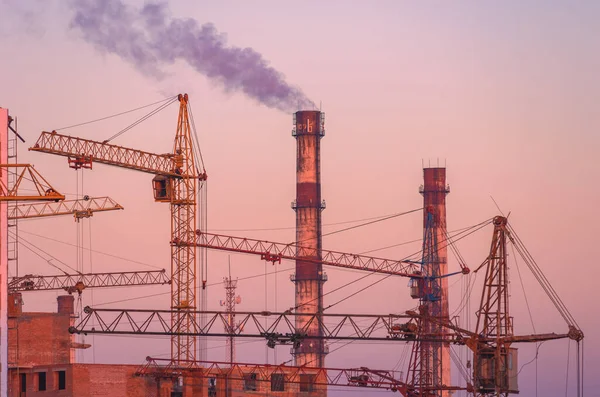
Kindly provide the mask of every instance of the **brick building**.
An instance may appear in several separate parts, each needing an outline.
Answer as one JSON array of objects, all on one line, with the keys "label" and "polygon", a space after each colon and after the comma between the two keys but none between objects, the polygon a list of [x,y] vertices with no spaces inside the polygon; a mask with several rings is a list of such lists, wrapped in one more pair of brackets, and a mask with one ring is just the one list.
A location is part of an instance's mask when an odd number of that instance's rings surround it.
[{"label": "brick building", "polygon": [[155,379],[135,377],[134,374],[138,366],[130,365],[74,364],[74,353],[76,349],[86,348],[90,346],[74,342],[74,337],[67,332],[74,319],[74,298],[70,295],[57,297],[58,309],[56,313],[23,312],[21,293],[10,294],[8,301],[9,373],[9,397],[50,397],[117,396],[148,397],[159,395]]},{"label": "brick building", "polygon": [[202,377],[187,377],[181,381],[180,393],[173,393],[173,381],[169,379],[158,380],[150,376],[135,376],[140,367],[136,365],[102,364],[75,364],[75,350],[90,347],[90,345],[77,343],[67,330],[74,320],[74,299],[72,295],[57,296],[58,308],[56,313],[22,312],[22,298],[20,293],[10,294],[8,299],[9,375],[9,397],[159,397],[222,397],[273,396],[290,397],[294,396],[319,397],[327,395],[325,388],[305,382],[291,382],[286,374],[268,374],[254,373],[244,367],[238,367],[239,371],[227,378],[217,371],[202,372]]}]

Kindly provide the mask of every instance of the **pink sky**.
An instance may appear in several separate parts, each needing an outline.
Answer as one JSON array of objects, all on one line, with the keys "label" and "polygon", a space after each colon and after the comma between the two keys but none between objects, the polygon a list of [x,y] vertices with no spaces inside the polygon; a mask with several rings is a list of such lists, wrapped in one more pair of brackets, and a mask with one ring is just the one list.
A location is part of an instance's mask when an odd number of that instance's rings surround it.
[{"label": "pink sky", "polygon": [[[197,6],[194,2],[172,2],[172,15],[215,24],[233,46],[251,46],[317,103],[321,100],[326,114],[326,135],[322,142],[322,174],[325,224],[390,214],[420,207],[421,161],[446,164],[451,192],[448,198],[448,228],[452,230],[472,225],[497,214],[491,194],[505,212],[511,212],[511,222],[585,333],[586,391],[598,390],[600,381],[592,375],[600,371],[599,312],[594,294],[600,274],[595,263],[595,235],[599,218],[593,206],[600,201],[598,151],[600,140],[599,26],[600,6],[595,2],[486,5],[462,4],[426,6],[383,1],[371,6],[338,1],[294,5],[265,0],[258,6],[239,1]],[[149,79],[115,56],[97,52],[68,27],[71,15],[66,6],[46,2],[33,14],[23,5],[10,5],[1,27],[3,56],[0,66],[0,105],[18,117],[20,134],[26,138],[18,160],[33,163],[62,193],[76,193],[83,186],[64,159],[25,151],[41,132],[123,111],[185,91],[190,95],[209,179],[209,230],[284,228],[288,230],[222,232],[285,242],[294,240],[295,154],[291,115],[264,107],[238,93],[227,93],[181,62],[167,69],[169,76],[160,82]],[[125,211],[97,215],[83,225],[87,248],[92,231],[92,248],[163,268],[169,268],[169,214],[167,206],[153,202],[149,175],[99,165],[82,177],[85,195],[109,195],[125,207]],[[414,214],[323,239],[325,249],[362,252],[421,237],[421,214]],[[334,308],[339,313],[394,313],[413,308],[405,279],[391,278]],[[95,337],[95,356],[86,351],[85,361],[141,363],[146,355],[169,355],[169,338],[146,339]],[[75,244],[77,230],[71,218],[21,222],[21,236],[75,267],[76,249],[26,233],[35,233]],[[117,144],[160,153],[171,151],[178,110],[175,106],[115,140]],[[391,370],[397,363],[404,346],[352,345],[326,357],[328,366],[367,366]],[[564,389],[568,344],[560,340],[542,345],[538,362],[539,396]],[[519,263],[537,332],[564,332],[567,327],[524,267]],[[514,263],[511,269],[511,309],[517,333],[533,333]],[[459,242],[460,250],[471,268],[476,268],[486,255],[492,228]],[[264,279],[240,280],[238,290],[243,300],[240,310],[264,310]],[[140,115],[68,130],[70,134],[105,140]],[[168,292],[168,286],[94,292],[93,304]],[[83,267],[97,271],[132,270],[149,267],[96,254]],[[254,257],[232,256],[232,272],[240,278],[264,272],[266,266]],[[288,271],[279,273],[277,281],[277,309],[286,309],[293,304],[293,288]],[[167,308],[168,294],[111,304],[106,307]],[[25,295],[26,311],[55,310],[55,293]],[[56,270],[22,249],[21,272],[54,274]],[[226,270],[227,254],[210,253],[209,284],[221,282]],[[255,342],[238,345],[239,361],[265,361],[264,345]],[[535,395],[535,362],[524,367],[519,379],[522,395]],[[356,273],[328,268],[327,292],[360,276]],[[420,249],[415,244],[372,253],[384,257],[401,257]],[[210,287],[208,308],[218,310],[224,291],[221,284]],[[224,358],[224,340],[210,340],[209,359]],[[451,278],[451,312],[458,304],[461,282]],[[364,282],[326,297],[331,303],[368,284]],[[274,275],[267,282],[269,310],[275,309]],[[532,347],[521,347],[520,366],[535,357]],[[287,346],[277,350],[277,362],[289,359]],[[570,381],[574,378],[574,349],[571,345]],[[92,304],[92,294],[86,293],[83,304]],[[456,260],[450,256],[449,269],[457,269]],[[293,268],[293,263],[283,263],[281,269]]]}]

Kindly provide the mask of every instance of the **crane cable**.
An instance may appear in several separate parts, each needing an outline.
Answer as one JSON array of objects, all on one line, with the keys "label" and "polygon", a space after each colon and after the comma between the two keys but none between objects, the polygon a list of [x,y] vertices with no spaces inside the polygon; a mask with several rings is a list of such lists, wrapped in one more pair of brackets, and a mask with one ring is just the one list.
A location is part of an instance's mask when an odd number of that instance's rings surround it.
[{"label": "crane cable", "polygon": [[[375,285],[379,283],[393,275],[394,274],[389,274],[384,277],[372,283],[358,291],[344,298],[323,309],[328,309],[335,305],[342,302]],[[479,230],[480,230],[489,223],[490,219],[480,223],[466,229],[455,234],[454,237],[462,234],[474,228],[478,228],[460,237],[455,241],[458,241]],[[375,272],[369,272],[368,274],[345,284],[335,289],[324,294],[323,296],[327,295],[341,289],[354,283],[362,280],[377,273]],[[302,304],[291,308],[290,310],[296,310],[303,306],[312,303],[319,298],[315,298]],[[439,247],[440,242],[438,242],[438,250],[444,247]],[[405,260],[409,257],[406,257],[400,261]],[[446,241],[447,240],[443,240],[442,243]]]},{"label": "crane cable", "polygon": [[[152,268],[160,269],[162,270],[163,268],[143,262],[138,261],[119,256],[96,250],[88,249],[84,248],[84,249],[94,253],[118,259],[129,262],[138,264]],[[52,241],[62,244],[74,247],[77,245],[71,243],[49,237],[30,232],[22,230],[18,232],[27,234]]]},{"label": "crane cable", "polygon": [[[194,161],[195,173],[203,177],[199,179],[199,183],[197,186],[196,199],[200,201],[200,215],[197,219],[198,224],[197,226],[200,231],[207,231],[207,202],[208,196],[207,189],[206,170],[202,153],[200,143],[191,105],[189,99],[186,106],[188,113],[190,132],[192,139],[191,145],[193,149],[192,154],[193,160],[199,160],[201,165],[201,170],[199,172],[195,161]],[[200,295],[201,303],[200,301],[202,311],[206,311],[208,298],[207,294],[208,266],[208,248],[195,248],[199,255],[200,274],[201,284]],[[200,358],[205,359],[205,352],[207,348],[207,343],[206,338],[199,338],[200,352]],[[200,324],[203,328],[206,324],[207,319],[205,314],[200,314]]]},{"label": "crane cable", "polygon": [[169,97],[159,101],[149,104],[115,114],[97,119],[68,126],[54,129],[56,131],[58,131],[86,125],[97,122],[120,116],[126,114],[152,106],[159,104],[177,97],[177,96],[173,97]]},{"label": "crane cable", "polygon": [[[60,271],[66,275],[70,274],[51,262],[53,260],[57,261],[66,267],[81,275],[81,273],[76,269],[70,266],[64,262],[37,246],[25,239],[21,237],[18,240],[19,244],[34,254],[42,259],[51,266],[55,268]],[[39,253],[34,250],[34,248],[45,254],[52,259],[47,259]],[[13,231],[9,231],[15,238],[16,236]],[[26,245],[29,244],[30,246]]]},{"label": "crane cable", "polygon": [[[261,228],[239,229],[211,229],[210,232],[243,232],[266,231],[294,230],[295,230],[297,226],[291,226],[287,227],[281,227]],[[361,222],[385,218],[395,215],[400,215],[400,213],[394,213],[372,217],[353,220],[322,224],[322,227],[326,227],[330,226],[346,224]],[[407,242],[408,243],[421,240],[415,240]]]},{"label": "crane cable", "polygon": [[143,122],[147,120],[161,111],[173,103],[177,101],[177,97],[174,97],[159,106],[155,109],[140,118],[118,132],[102,142],[105,144],[108,143],[112,140],[123,134]]},{"label": "crane cable", "polygon": [[[358,228],[362,227],[394,218],[412,213],[423,210],[421,208],[415,209],[395,214],[379,219],[378,219],[357,225],[352,226],[345,228],[322,234],[321,237],[325,237],[331,235]],[[313,240],[318,237],[312,237],[307,239],[290,243],[291,244],[295,244],[299,245],[304,242]]]},{"label": "crane cable", "polygon": [[510,233],[508,235],[510,240],[541,286],[568,325],[576,327],[577,330],[580,330],[579,326],[548,280],[535,260],[527,249],[522,241],[514,229],[511,225],[506,225]]},{"label": "crane cable", "polygon": [[[518,263],[514,245],[511,245],[511,249],[513,254],[515,265],[524,297],[529,316],[534,334],[537,333],[536,329],[531,310],[524,286],[523,279],[520,270],[519,263]],[[535,360],[535,383],[536,397],[538,396],[538,356],[536,353]],[[536,349],[539,345],[539,342],[536,342]]]}]

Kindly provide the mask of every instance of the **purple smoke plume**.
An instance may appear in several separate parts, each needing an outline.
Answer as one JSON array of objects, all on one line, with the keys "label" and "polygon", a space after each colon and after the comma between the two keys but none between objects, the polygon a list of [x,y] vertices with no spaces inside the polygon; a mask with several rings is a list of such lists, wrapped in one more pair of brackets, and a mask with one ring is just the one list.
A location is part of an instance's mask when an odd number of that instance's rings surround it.
[{"label": "purple smoke plume", "polygon": [[73,0],[75,12],[71,25],[81,30],[85,40],[95,45],[98,49],[115,54],[134,65],[141,71],[156,78],[163,78],[162,66],[172,63],[179,59],[185,61],[197,71],[211,79],[220,82],[226,91],[242,91],[248,96],[267,106],[288,112],[293,110],[314,108],[314,103],[308,99],[300,89],[287,84],[282,74],[269,65],[262,55],[251,48],[243,48],[227,46],[225,35],[219,33],[211,23],[200,25],[193,19],[169,18],[167,14],[167,6],[163,3],[146,4],[140,11],[124,4],[121,0]]}]

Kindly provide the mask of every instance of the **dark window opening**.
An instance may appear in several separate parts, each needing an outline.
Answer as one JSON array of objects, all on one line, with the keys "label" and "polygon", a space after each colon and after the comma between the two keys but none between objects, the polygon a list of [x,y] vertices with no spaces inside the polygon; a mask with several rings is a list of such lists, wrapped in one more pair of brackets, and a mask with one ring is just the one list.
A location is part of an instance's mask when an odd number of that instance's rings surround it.
[{"label": "dark window opening", "polygon": [[57,372],[58,376],[58,390],[65,390],[66,388],[66,371],[59,371]]},{"label": "dark window opening", "polygon": [[20,373],[20,392],[25,394],[27,385],[26,380],[27,379],[26,374],[22,373],[21,375]]},{"label": "dark window opening", "polygon": [[271,374],[271,391],[284,391],[285,387],[285,379],[284,374],[279,374],[273,373],[275,374]]},{"label": "dark window opening", "polygon": [[244,374],[244,390],[252,391],[256,391],[257,389],[257,374],[255,373],[252,373],[248,374]]},{"label": "dark window opening", "polygon": [[309,374],[300,374],[300,392],[314,392],[315,375]]},{"label": "dark window opening", "polygon": [[37,373],[38,379],[38,391],[45,391],[46,389],[46,372],[39,372]]},{"label": "dark window opening", "polygon": [[216,378],[209,378],[208,381],[208,397],[216,397],[217,393],[216,389],[217,383],[217,382]]}]

